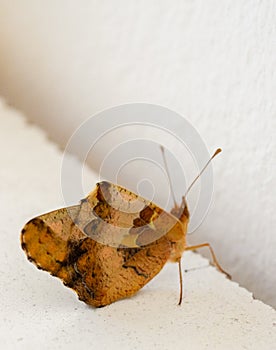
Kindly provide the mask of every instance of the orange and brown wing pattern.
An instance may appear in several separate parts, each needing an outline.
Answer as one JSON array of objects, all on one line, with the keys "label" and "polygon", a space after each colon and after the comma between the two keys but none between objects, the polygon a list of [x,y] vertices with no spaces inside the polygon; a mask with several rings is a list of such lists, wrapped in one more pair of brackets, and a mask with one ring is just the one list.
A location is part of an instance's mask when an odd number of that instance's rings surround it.
[{"label": "orange and brown wing pattern", "polygon": [[35,218],[26,224],[22,231],[21,238],[22,246],[28,257],[32,261],[39,267],[62,279],[64,284],[76,291],[80,299],[91,305],[98,307],[109,304],[119,299],[131,296],[146,284],[157,274],[172,255],[174,243],[183,237],[183,231],[180,222],[172,216],[150,202],[119,186],[105,182],[98,183],[95,190],[78,205],[58,210]]},{"label": "orange and brown wing pattern", "polygon": [[107,182],[102,182],[97,184],[96,188],[86,199],[82,201],[78,220],[78,224],[83,231],[90,237],[102,243],[116,247],[126,246],[127,247],[142,247],[154,242],[168,233],[177,223],[178,219],[172,215],[166,212],[153,203],[120,186]]},{"label": "orange and brown wing pattern", "polygon": [[66,208],[58,210],[42,215],[31,220],[23,227],[21,234],[21,245],[27,255],[28,259],[36,264],[38,268],[48,271],[53,275],[61,278],[66,283],[71,279],[74,272],[70,262],[73,247],[77,245],[80,241],[86,237],[77,227],[72,219],[73,215],[77,213],[79,209],[79,205],[74,207]]},{"label": "orange and brown wing pattern", "polygon": [[128,297],[133,295],[154,277],[162,268],[169,258],[169,243],[166,239],[162,239],[158,242],[147,247],[139,248],[116,248],[103,245],[91,239],[87,238],[81,242],[79,249],[80,253],[74,263],[74,268],[76,273],[72,283],[67,283],[67,285],[77,291],[79,298],[88,304],[98,307],[104,306],[120,299]]}]

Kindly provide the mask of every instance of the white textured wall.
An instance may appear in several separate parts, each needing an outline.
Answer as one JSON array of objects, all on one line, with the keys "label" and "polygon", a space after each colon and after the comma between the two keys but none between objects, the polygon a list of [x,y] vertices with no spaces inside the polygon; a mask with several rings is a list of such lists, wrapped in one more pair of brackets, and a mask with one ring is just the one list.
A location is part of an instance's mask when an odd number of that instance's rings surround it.
[{"label": "white textured wall", "polygon": [[166,106],[189,118],[205,140],[210,150],[219,145],[225,150],[222,158],[213,165],[216,176],[216,188],[213,207],[206,220],[192,239],[197,242],[207,240],[212,242],[222,263],[235,279],[252,291],[256,297],[276,306],[276,222],[275,215],[276,101],[275,97],[276,85],[275,71],[276,57],[276,1],[239,0],[185,1],[38,1],[32,0],[18,1],[0,0],[0,93],[12,104],[23,111],[46,129],[51,137],[63,145],[80,122],[99,110],[122,103],[142,101]]}]

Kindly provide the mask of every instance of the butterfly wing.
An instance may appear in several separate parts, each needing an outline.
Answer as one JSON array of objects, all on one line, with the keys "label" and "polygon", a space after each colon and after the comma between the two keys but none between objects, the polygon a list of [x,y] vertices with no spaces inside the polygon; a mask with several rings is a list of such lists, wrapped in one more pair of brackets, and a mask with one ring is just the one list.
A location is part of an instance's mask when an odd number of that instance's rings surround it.
[{"label": "butterfly wing", "polygon": [[60,278],[66,283],[69,282],[74,274],[74,270],[70,263],[72,247],[77,246],[78,242],[86,237],[74,223],[72,218],[77,216],[79,209],[79,205],[71,207],[60,209],[37,217],[29,221],[22,230],[21,235],[21,245],[27,256],[30,261],[35,263],[39,269],[43,269]]},{"label": "butterfly wing", "polygon": [[22,246],[28,257],[39,267],[62,279],[64,284],[76,291],[80,299],[91,305],[98,307],[109,304],[119,299],[133,295],[154,277],[163,267],[171,255],[172,245],[172,237],[176,238],[183,233],[179,221],[152,203],[121,187],[107,182],[97,184],[93,192],[77,206],[61,209],[35,218],[25,225],[21,236]]},{"label": "butterfly wing", "polygon": [[128,247],[133,248],[145,246],[154,242],[165,235],[175,226],[179,223],[179,220],[174,216],[166,212],[153,203],[120,186],[105,181],[98,183],[94,191],[90,193],[86,199],[82,200],[81,207],[77,221],[77,223],[81,230],[90,237],[103,244],[115,247]]},{"label": "butterfly wing", "polygon": [[85,238],[79,247],[82,252],[75,261],[74,268],[76,273],[75,278],[67,285],[74,289],[78,294],[79,298],[87,303],[97,307],[105,306],[117,300],[133,295],[153,278],[162,268],[168,259],[169,255],[169,245],[167,240],[163,239],[149,246],[140,248],[116,248],[103,245],[89,238]]}]

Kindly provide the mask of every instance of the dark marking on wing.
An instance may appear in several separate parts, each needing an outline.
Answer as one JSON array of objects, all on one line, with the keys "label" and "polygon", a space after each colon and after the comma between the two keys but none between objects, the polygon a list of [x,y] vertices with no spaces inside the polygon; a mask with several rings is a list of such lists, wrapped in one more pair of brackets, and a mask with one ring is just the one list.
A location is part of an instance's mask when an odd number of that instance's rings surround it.
[{"label": "dark marking on wing", "polygon": [[154,211],[151,207],[147,206],[145,206],[145,207],[140,213],[140,217],[144,222],[148,223],[150,222],[152,217],[154,213]]},{"label": "dark marking on wing", "polygon": [[111,197],[110,189],[111,185],[110,183],[106,181],[101,181],[103,182],[97,183],[97,191],[96,198],[97,198],[99,202],[109,202]]},{"label": "dark marking on wing", "polygon": [[141,248],[133,248],[125,247],[124,245],[120,245],[117,249],[117,250],[120,254],[122,256],[124,264],[126,262],[136,254],[140,251],[141,251]]},{"label": "dark marking on wing", "polygon": [[144,273],[139,271],[137,267],[138,266],[128,265],[123,265],[123,269],[124,267],[125,269],[129,268],[133,269],[136,273],[137,275],[142,276],[146,278],[150,277]]}]

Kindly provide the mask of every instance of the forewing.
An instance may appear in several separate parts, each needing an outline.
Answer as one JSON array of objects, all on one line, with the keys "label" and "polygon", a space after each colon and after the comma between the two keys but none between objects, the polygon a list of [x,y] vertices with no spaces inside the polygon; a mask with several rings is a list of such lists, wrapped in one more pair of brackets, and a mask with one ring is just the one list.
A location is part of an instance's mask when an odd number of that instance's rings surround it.
[{"label": "forewing", "polygon": [[124,246],[133,248],[138,247],[145,246],[154,242],[168,233],[172,227],[176,225],[178,220],[172,215],[166,212],[151,202],[122,187],[106,182],[102,182],[97,184],[96,188],[86,199],[82,201],[77,223],[81,229],[90,237],[100,243],[115,247],[120,247]]}]

